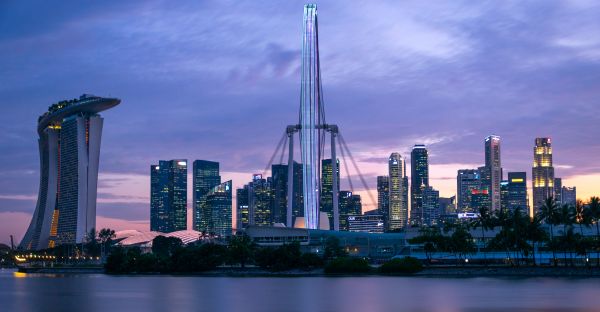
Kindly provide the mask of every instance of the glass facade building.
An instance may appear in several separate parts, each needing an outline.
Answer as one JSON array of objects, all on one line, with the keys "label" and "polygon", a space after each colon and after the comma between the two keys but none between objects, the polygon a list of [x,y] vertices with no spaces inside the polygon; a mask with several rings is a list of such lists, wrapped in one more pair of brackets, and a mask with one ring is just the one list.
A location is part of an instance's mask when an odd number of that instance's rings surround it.
[{"label": "glass facade building", "polygon": [[472,192],[474,190],[479,190],[481,187],[481,178],[480,171],[476,169],[459,169],[457,176],[457,212],[460,213],[474,212],[471,206]]},{"label": "glass facade building", "polygon": [[349,231],[348,218],[351,215],[360,215],[362,212],[361,196],[353,193],[349,191],[339,191],[339,200],[340,222],[340,231]]},{"label": "glass facade building", "polygon": [[411,193],[411,217],[410,215],[411,224],[419,225],[424,223],[425,218],[425,213],[423,209],[423,195],[422,190],[429,187],[429,175],[428,156],[428,152],[425,145],[415,145],[411,152],[411,183],[410,187]]},{"label": "glass facade building", "polygon": [[61,244],[73,244],[87,241],[89,231],[96,228],[96,211],[97,185],[101,137],[103,118],[98,114],[119,104],[121,100],[114,98],[104,98],[85,94],[76,99],[61,101],[50,106],[46,112],[38,118],[37,130],[39,137],[38,143],[40,159],[40,183],[37,204],[29,226],[19,246],[22,249],[43,249]]},{"label": "glass facade building", "polygon": [[408,220],[408,179],[406,175],[406,167],[404,158],[398,153],[392,153],[389,158],[388,164],[389,176],[389,213],[388,230],[394,231],[406,227]]},{"label": "glass facade building", "polygon": [[207,194],[204,203],[204,209],[209,217],[207,221],[207,232],[218,237],[227,237],[232,235],[232,181],[230,180],[213,187]]},{"label": "glass facade building", "polygon": [[515,211],[519,207],[523,213],[528,214],[530,213],[529,208],[528,198],[527,191],[527,176],[526,172],[508,172],[508,196],[507,205],[508,209]]},{"label": "glass facade building", "polygon": [[203,209],[205,202],[206,196],[213,188],[221,183],[221,177],[219,174],[219,163],[217,162],[204,160],[195,160],[193,163],[192,173],[193,195],[193,218],[192,223],[193,229],[200,232],[209,230],[210,212]]},{"label": "glass facade building", "polygon": [[[330,223],[330,228],[333,229],[334,228],[333,223],[333,186],[332,163],[332,159],[323,159],[322,162],[321,195],[321,199],[320,203],[321,207],[320,211],[327,213]],[[339,160],[337,160],[337,180],[340,181],[340,167]],[[337,188],[334,194],[339,194],[339,182]],[[342,218],[340,216],[340,222],[343,222]]]},{"label": "glass facade building", "polygon": [[533,150],[534,158],[533,156],[532,179],[533,201],[534,213],[538,212],[541,206],[547,198],[554,197],[555,193],[554,188],[554,170],[552,158],[552,147],[550,138],[536,138]]},{"label": "glass facade building", "polygon": [[150,201],[151,219],[150,225],[152,231],[157,231],[166,233],[183,230],[187,230],[187,160],[183,159],[177,159],[175,160],[161,160],[158,165],[151,165],[151,197]]},{"label": "glass facade building", "polygon": [[492,210],[497,210],[501,209],[501,194],[500,183],[502,180],[502,173],[500,147],[500,136],[491,135],[485,138],[485,166],[486,172],[489,176],[489,178],[485,179],[485,183],[484,187],[488,189],[490,197],[491,207]]},{"label": "glass facade building", "polygon": [[387,228],[388,221],[389,209],[389,176],[377,176],[377,192],[378,196],[377,207],[378,213],[382,215]]}]

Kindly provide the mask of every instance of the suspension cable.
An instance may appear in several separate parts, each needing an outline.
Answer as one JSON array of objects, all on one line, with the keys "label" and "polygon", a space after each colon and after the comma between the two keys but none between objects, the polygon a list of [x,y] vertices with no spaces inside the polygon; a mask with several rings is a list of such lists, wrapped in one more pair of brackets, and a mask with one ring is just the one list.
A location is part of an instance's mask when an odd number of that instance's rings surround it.
[{"label": "suspension cable", "polygon": [[285,131],[284,133],[280,140],[279,140],[278,144],[267,165],[264,171],[263,172],[263,176],[266,177],[266,174],[269,170],[270,169],[274,159],[278,153],[280,149],[283,145],[283,143],[287,136],[287,134]]},{"label": "suspension cable", "polygon": [[[342,156],[344,167],[349,184],[351,192],[354,192],[354,189],[352,181],[348,167],[348,163],[346,160],[346,158],[344,150],[342,147],[342,143],[338,139],[338,143],[340,151]],[[338,132],[338,136],[339,138],[339,134]]]},{"label": "suspension cable", "polygon": [[367,185],[366,181],[363,176],[359,169],[341,133],[338,133],[339,140],[342,144],[343,146],[346,150],[349,156],[354,167],[357,172],[362,183],[372,203],[376,205],[377,204],[371,191]]}]

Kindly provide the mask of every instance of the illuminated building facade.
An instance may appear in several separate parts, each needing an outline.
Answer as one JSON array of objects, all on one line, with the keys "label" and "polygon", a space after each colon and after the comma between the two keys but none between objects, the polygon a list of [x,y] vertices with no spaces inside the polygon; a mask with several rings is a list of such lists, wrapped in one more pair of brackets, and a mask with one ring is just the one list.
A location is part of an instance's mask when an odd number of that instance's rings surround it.
[{"label": "illuminated building facade", "polygon": [[421,224],[430,226],[437,224],[441,214],[440,210],[439,191],[435,189],[430,186],[421,186],[422,202],[422,222]]},{"label": "illuminated building facade", "polygon": [[554,178],[554,199],[556,204],[560,206],[562,203],[562,178]]},{"label": "illuminated building facade", "polygon": [[340,230],[345,231],[349,231],[348,218],[351,215],[360,215],[362,212],[362,206],[361,199],[360,195],[351,193],[350,191],[340,191],[339,194],[340,223]]},{"label": "illuminated building facade", "polygon": [[500,136],[491,135],[485,138],[485,170],[487,175],[489,175],[485,181],[486,185],[482,185],[489,190],[491,209],[498,210],[501,208],[501,194],[500,183],[502,179],[502,175],[500,145]]},{"label": "illuminated building facade", "polygon": [[322,94],[319,57],[317,11],[317,4],[305,4],[304,9],[302,57],[301,64],[300,139],[301,155],[303,169],[304,215],[306,229],[318,229],[319,223],[319,218],[321,179],[321,147],[323,131],[323,126],[325,119]]},{"label": "illuminated building facade", "polygon": [[543,203],[546,199],[555,195],[554,188],[554,169],[552,159],[552,147],[550,138],[535,138],[535,145],[533,150],[534,154],[534,158],[532,170],[533,208],[534,206],[534,212],[538,212]]},{"label": "illuminated building facade", "polygon": [[206,232],[221,237],[232,236],[232,181],[230,180],[213,187],[205,196],[204,207],[205,214],[208,218],[207,222],[207,228]]},{"label": "illuminated building facade", "polygon": [[[330,221],[330,228],[334,228],[333,221],[333,198],[334,194],[339,194],[339,184],[337,185],[337,189],[334,193],[333,187],[332,160],[330,159],[322,159],[321,196],[320,204],[321,206],[320,212],[326,212]],[[336,172],[338,182],[340,177],[339,164],[339,160],[337,160],[337,172]],[[341,205],[340,207],[340,222],[344,222],[343,218],[341,218]]]},{"label": "illuminated building facade", "polygon": [[248,190],[249,222],[250,225],[263,226],[272,226],[272,215],[271,211],[272,207],[272,201],[273,197],[271,185],[271,179],[263,179],[262,174],[254,174],[252,180],[249,184]]},{"label": "illuminated building facade", "polygon": [[507,208],[513,211],[519,208],[524,214],[529,214],[529,208],[527,192],[527,176],[526,172],[508,172],[508,191]]},{"label": "illuminated building facade", "polygon": [[239,230],[243,229],[250,225],[249,216],[249,185],[245,185],[244,187],[236,190],[236,206],[237,220],[237,224],[236,228]]},{"label": "illuminated building facade", "polygon": [[87,240],[87,233],[96,226],[96,206],[98,170],[103,119],[98,113],[118,105],[121,100],[114,98],[104,98],[91,95],[83,95],[78,99],[62,101],[52,105],[38,120],[37,132],[39,136],[38,143],[40,158],[40,185],[37,204],[29,226],[19,247],[23,249],[43,249],[60,244],[68,244],[81,243]]},{"label": "illuminated building facade", "polygon": [[377,176],[377,190],[378,196],[377,209],[379,213],[383,216],[384,222],[387,226],[388,221],[389,209],[389,176]]},{"label": "illuminated building facade", "polygon": [[425,217],[423,207],[423,197],[422,190],[426,189],[429,185],[429,179],[428,152],[425,145],[415,145],[411,152],[411,183],[410,187],[411,193],[411,224],[419,225],[423,224]]},{"label": "illuminated building facade", "polygon": [[392,231],[401,229],[407,226],[408,218],[408,179],[406,176],[406,167],[404,158],[398,153],[392,153],[389,158],[388,164],[389,176],[389,211],[388,230]]},{"label": "illuminated building facade", "polygon": [[471,199],[473,190],[479,190],[481,187],[481,176],[479,170],[475,169],[462,169],[458,170],[457,179],[457,212],[460,213],[474,212],[471,206]]},{"label": "illuminated building facade", "polygon": [[576,195],[576,187],[571,187],[563,186],[561,189],[562,204],[565,204],[574,206],[576,203],[577,198]]},{"label": "illuminated building facade", "polygon": [[150,223],[151,231],[156,231],[166,233],[183,230],[187,230],[187,160],[183,159],[177,159],[175,160],[160,160],[158,165],[151,165],[151,195],[150,202],[151,218]]},{"label": "illuminated building facade", "polygon": [[217,162],[204,160],[195,160],[193,163],[192,173],[193,195],[193,216],[192,225],[194,230],[202,232],[209,229],[210,212],[203,210],[206,196],[213,188],[221,183],[221,178],[219,174],[219,163]]}]

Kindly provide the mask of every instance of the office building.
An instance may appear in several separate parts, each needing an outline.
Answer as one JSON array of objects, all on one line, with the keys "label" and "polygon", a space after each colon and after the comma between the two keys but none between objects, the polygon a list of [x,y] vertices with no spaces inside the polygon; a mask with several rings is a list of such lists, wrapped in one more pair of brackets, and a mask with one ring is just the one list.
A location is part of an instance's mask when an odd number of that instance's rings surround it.
[{"label": "office building", "polygon": [[554,193],[554,199],[556,203],[558,206],[562,205],[562,187],[563,189],[562,182],[562,178],[554,178],[554,187],[553,185]]},{"label": "office building", "polygon": [[389,219],[388,224],[388,230],[393,231],[402,229],[407,226],[408,218],[408,179],[406,175],[405,159],[398,153],[392,153],[389,158],[388,166],[389,172],[389,211],[388,215]]},{"label": "office building", "polygon": [[348,231],[353,232],[379,233],[384,233],[384,226],[383,215],[377,213],[373,214],[369,214],[365,213],[364,215],[352,215],[348,216]]},{"label": "office building", "polygon": [[183,159],[178,159],[174,160],[161,160],[158,165],[151,165],[151,197],[150,202],[151,220],[150,224],[151,230],[166,233],[183,230],[187,230],[187,160]]},{"label": "office building", "polygon": [[469,212],[473,213],[477,213],[483,208],[489,209],[491,200],[490,195],[488,189],[473,189],[471,192],[471,197],[470,210]]},{"label": "office building", "polygon": [[423,208],[423,197],[422,190],[426,189],[429,185],[429,175],[428,156],[428,152],[425,145],[415,145],[412,150],[411,155],[411,183],[410,187],[411,193],[411,224],[419,225],[424,223],[425,215]]},{"label": "office building", "polygon": [[236,190],[236,204],[237,224],[236,228],[239,230],[243,229],[250,225],[249,212],[249,185],[246,185]]},{"label": "office building", "polygon": [[104,119],[98,114],[119,104],[121,100],[114,98],[105,98],[84,94],[77,99],[62,101],[50,106],[47,111],[38,118],[37,131],[39,137],[38,144],[40,159],[40,178],[37,204],[27,231],[20,243],[19,248],[36,250],[51,247],[61,244],[73,244],[88,241],[88,232],[96,227],[96,210],[97,188],[101,136]]},{"label": "office building", "polygon": [[438,224],[439,219],[441,214],[440,209],[439,195],[439,191],[429,186],[425,187],[423,184],[421,192],[422,196],[422,208],[423,214],[422,221],[421,225],[427,225],[429,226]]},{"label": "office building", "polygon": [[[328,217],[330,221],[330,228],[334,230],[333,219],[333,186],[332,163],[332,159],[323,159],[322,162],[321,193],[320,195],[321,197],[320,203],[321,207],[320,211],[327,213]],[[340,167],[339,160],[337,160],[337,173],[337,180],[340,181]],[[337,189],[334,193],[339,194],[339,182],[338,182]],[[340,223],[344,221],[340,218]]]},{"label": "office building", "polygon": [[271,179],[264,179],[261,174],[254,174],[252,180],[249,185],[248,193],[249,201],[248,199],[249,213],[249,224],[259,226],[272,226],[272,215],[271,211],[273,199],[271,184]]},{"label": "office building", "polygon": [[577,199],[576,194],[576,187],[569,187],[563,186],[561,189],[561,194],[562,204],[570,205],[575,206],[576,204]]},{"label": "office building", "polygon": [[200,232],[209,230],[208,224],[211,217],[209,211],[203,211],[206,196],[213,188],[221,183],[221,178],[219,174],[219,163],[217,162],[204,160],[194,160],[192,170],[193,182],[193,229]]},{"label": "office building", "polygon": [[344,231],[348,231],[348,216],[353,215],[360,215],[362,212],[362,206],[361,199],[360,195],[351,193],[350,191],[339,191],[339,200],[340,222],[340,230]]},{"label": "office building", "polygon": [[232,181],[230,180],[216,186],[209,190],[209,192],[205,194],[205,199],[203,205],[203,210],[208,218],[208,220],[205,220],[207,225],[207,232],[218,237],[227,237],[232,235]]},{"label": "office building", "polygon": [[377,176],[377,195],[378,193],[377,209],[378,213],[382,215],[387,228],[389,212],[389,176]]},{"label": "office building", "polygon": [[504,212],[508,209],[509,203],[508,205],[509,189],[509,181],[507,180],[502,180],[500,184],[501,202],[501,208]]},{"label": "office building", "polygon": [[455,214],[457,213],[456,208],[456,198],[457,197],[453,196],[448,198],[446,197],[440,197],[439,200],[440,212],[442,215],[451,214]]},{"label": "office building", "polygon": [[534,213],[538,212],[540,207],[542,206],[546,199],[555,195],[554,188],[554,169],[552,159],[552,147],[550,138],[535,138],[535,145],[533,150],[534,154],[534,160],[532,170],[532,185]]},{"label": "office building", "polygon": [[514,211],[519,207],[524,214],[529,214],[529,207],[527,191],[527,183],[526,172],[508,172],[508,197],[507,204],[508,209]]},{"label": "office building", "polygon": [[481,178],[480,171],[476,169],[462,169],[458,170],[457,179],[457,212],[461,213],[474,212],[470,205],[471,203],[472,191],[481,189]]},{"label": "office building", "polygon": [[502,173],[500,151],[500,137],[493,135],[491,135],[485,138],[485,161],[486,177],[484,187],[487,188],[490,196],[491,208],[498,211],[501,207],[501,196],[500,183],[502,179]]}]

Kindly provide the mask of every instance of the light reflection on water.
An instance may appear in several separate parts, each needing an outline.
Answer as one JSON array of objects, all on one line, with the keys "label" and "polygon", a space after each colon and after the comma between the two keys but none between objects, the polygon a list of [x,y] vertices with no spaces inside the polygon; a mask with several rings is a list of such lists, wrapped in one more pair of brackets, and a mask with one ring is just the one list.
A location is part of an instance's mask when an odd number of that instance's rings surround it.
[{"label": "light reflection on water", "polygon": [[475,311],[598,311],[600,307],[600,279],[555,279],[543,278],[521,279],[468,278],[463,279],[439,278],[361,277],[326,278],[322,277],[288,278],[239,278],[215,277],[147,276],[63,275],[36,275],[16,273],[8,270],[0,270],[0,306],[2,311],[74,311],[78,310],[107,312],[130,311],[311,311]]}]

